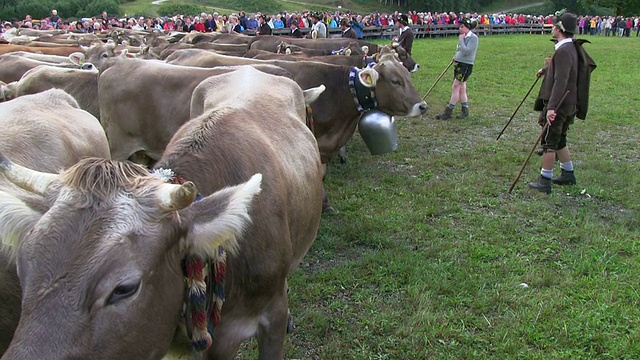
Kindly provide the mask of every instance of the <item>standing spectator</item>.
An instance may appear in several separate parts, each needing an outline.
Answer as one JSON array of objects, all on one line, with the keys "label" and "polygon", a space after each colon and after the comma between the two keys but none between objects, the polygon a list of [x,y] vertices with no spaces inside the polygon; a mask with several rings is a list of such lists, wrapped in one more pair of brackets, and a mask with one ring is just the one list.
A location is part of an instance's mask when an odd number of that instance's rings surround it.
[{"label": "standing spectator", "polygon": [[329,27],[332,28],[336,28],[338,27],[338,23],[335,17],[331,17],[331,19],[329,23]]},{"label": "standing spectator", "polygon": [[437,115],[436,119],[444,120],[450,118],[457,102],[461,101],[461,114],[455,118],[467,118],[469,115],[469,110],[467,90],[467,81],[471,74],[477,51],[478,45],[478,36],[471,31],[476,27],[477,23],[464,17],[459,23],[459,39],[455,56],[453,57],[454,67],[454,79],[452,87],[452,93],[449,104],[445,109],[443,113]]},{"label": "standing spectator", "polygon": [[323,21],[323,14],[320,12],[311,12],[309,16],[310,16],[312,22],[311,31],[308,36],[314,39],[317,38],[327,38],[327,30],[326,26]]},{"label": "standing spectator", "polygon": [[348,38],[357,39],[357,35],[355,31],[350,27],[348,19],[345,17],[340,20],[340,24],[342,31],[342,37],[344,38]]},{"label": "standing spectator", "polygon": [[182,26],[182,31],[185,32],[190,32],[195,30],[194,23],[193,25],[191,17],[187,16],[183,19],[184,21],[184,22]]},{"label": "standing spectator", "polygon": [[256,33],[256,35],[272,35],[272,30],[270,25],[268,24],[266,15],[261,15],[259,18],[259,23],[260,25]]},{"label": "standing spectator", "polygon": [[144,17],[140,17],[137,21],[132,27],[132,30],[145,30]]},{"label": "standing spectator", "polygon": [[618,22],[618,36],[623,38],[625,30],[626,26],[626,22],[623,17],[620,17],[619,21]]},{"label": "standing spectator", "polygon": [[398,16],[397,22],[399,30],[399,35],[392,40],[392,47],[400,46],[407,51],[408,54],[411,54],[412,46],[414,35],[411,28],[408,25],[408,16],[403,14]]},{"label": "standing spectator", "polygon": [[244,29],[242,25],[238,22],[238,18],[234,15],[230,15],[232,16],[229,16],[229,33],[243,33]]},{"label": "standing spectator", "polygon": [[[566,140],[569,127],[573,122],[577,111],[578,93],[578,54],[573,42],[573,37],[576,32],[577,15],[566,12],[557,12],[553,20],[553,39],[557,40],[553,56],[545,67],[538,71],[538,76],[544,76],[537,100],[534,109],[540,111],[539,123],[541,126],[548,125],[548,130],[541,140],[541,144],[543,151],[541,172],[538,180],[528,184],[529,187],[545,193],[551,193],[551,184],[565,185],[576,184],[573,164],[571,160]],[[561,176],[553,178],[553,171],[557,155],[560,162]],[[560,103],[566,93],[566,98]]]},{"label": "standing spectator", "polygon": [[357,15],[357,16],[352,17],[349,26],[354,30],[356,34],[358,39],[362,39],[363,37],[363,30],[364,26],[362,21],[362,17],[361,15]]},{"label": "standing spectator", "polygon": [[195,20],[194,26],[194,30],[198,32],[202,32],[202,33],[206,31],[205,25],[201,20],[200,18],[196,16],[194,22]]},{"label": "standing spectator", "polygon": [[16,30],[10,22],[4,22],[3,26],[2,37],[4,39],[8,41],[15,35]]},{"label": "standing spectator", "polygon": [[56,9],[52,9],[51,12],[50,21],[52,26],[57,29],[58,27],[58,22],[60,21],[60,17],[59,17]]},{"label": "standing spectator", "polygon": [[238,18],[238,21],[241,26],[246,30],[248,28],[247,25],[247,19],[246,15],[244,11],[240,11]]},{"label": "standing spectator", "polygon": [[250,30],[256,31],[258,29],[259,25],[259,24],[254,13],[251,13],[249,17],[246,21],[246,25],[245,29]]},{"label": "standing spectator", "polygon": [[297,38],[302,38],[303,36],[300,30],[299,29],[299,25],[297,21],[291,21],[290,30],[291,28],[291,33],[290,35]]},{"label": "standing spectator", "polygon": [[273,28],[276,29],[283,29],[284,27],[284,21],[283,23],[281,14],[277,14],[275,18],[272,23],[273,23]]},{"label": "standing spectator", "polygon": [[170,17],[165,22],[163,26],[163,29],[168,32],[169,31],[171,31],[176,30],[175,26],[174,19]]},{"label": "standing spectator", "polygon": [[217,24],[212,14],[208,14],[207,17],[206,21],[204,21],[205,29],[206,32],[216,32],[217,30]]},{"label": "standing spectator", "polygon": [[610,17],[603,19],[603,24],[605,32],[605,36],[607,37],[610,35],[612,28],[612,21],[611,17]]}]

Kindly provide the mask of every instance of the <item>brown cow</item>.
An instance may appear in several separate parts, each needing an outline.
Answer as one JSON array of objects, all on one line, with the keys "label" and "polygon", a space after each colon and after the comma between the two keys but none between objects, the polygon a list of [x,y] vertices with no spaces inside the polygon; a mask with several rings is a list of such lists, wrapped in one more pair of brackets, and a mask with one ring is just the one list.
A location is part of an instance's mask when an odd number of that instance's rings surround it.
[{"label": "brown cow", "polygon": [[[374,90],[377,103],[377,108],[390,115],[409,117],[415,117],[423,114],[429,109],[411,82],[410,72],[399,62],[396,54],[386,46],[380,52],[377,64],[372,68],[363,70],[353,67],[332,65],[317,62],[301,61],[296,62],[284,61],[267,61],[243,58],[236,61],[234,57],[224,56],[194,49],[178,51],[172,55],[177,57],[175,63],[190,66],[223,66],[233,62],[249,65],[252,60],[260,64],[272,64],[283,68],[289,72],[302,89],[306,89],[325,84],[327,89],[312,106],[315,122],[314,129],[323,163],[327,164],[343,145],[345,145],[354,133],[362,112],[374,107],[360,101]],[[350,74],[359,83],[354,88],[359,100],[354,99],[350,84]],[[176,53],[190,52],[190,56],[177,56]],[[326,209],[331,209],[328,200],[324,203]]]},{"label": "brown cow", "polygon": [[5,85],[0,84],[0,102],[3,98],[10,99],[29,94],[35,94],[49,89],[56,88],[61,89],[73,97],[78,103],[81,109],[85,110],[97,118],[99,118],[100,114],[98,92],[98,80],[99,72],[89,63],[85,63],[81,69],[77,69],[43,65],[38,66],[28,71],[16,82]]},{"label": "brown cow", "polygon": [[29,70],[41,65],[45,65],[70,68],[89,68],[94,65],[88,64],[86,65],[73,62],[84,55],[81,53],[77,52],[68,56],[68,60],[65,62],[57,62],[57,63],[40,60],[28,56],[18,55],[11,53],[0,55],[0,81],[7,83],[18,80]]},{"label": "brown cow", "polygon": [[[355,39],[345,38],[306,39],[298,39],[290,37],[272,36],[260,36],[249,42],[249,49],[258,49],[275,52],[280,48],[282,43],[313,49],[326,50],[330,51],[348,47],[350,43]],[[400,60],[407,70],[414,72],[419,69],[419,64],[405,51],[399,54]],[[380,47],[377,44],[361,40],[355,40],[362,46],[367,46],[369,50],[368,55],[373,55],[380,51]]]},{"label": "brown cow", "polygon": [[[189,119],[189,108],[192,92],[199,83],[207,77],[231,71],[228,67],[215,69],[178,66],[161,62],[135,59],[124,59],[114,58],[104,63],[98,83],[100,118],[109,139],[112,157],[119,160],[129,159],[142,164],[151,165],[161,157],[167,144],[179,127]],[[286,70],[270,65],[262,65],[258,69],[272,74],[289,76]],[[149,87],[153,87],[155,91],[148,91]]]},{"label": "brown cow", "polygon": [[77,47],[35,47],[18,45],[8,44],[0,44],[0,55],[17,51],[21,51],[46,54],[53,55],[68,56],[76,52],[84,52],[83,48]]},{"label": "brown cow", "polygon": [[[0,153],[6,154],[19,164],[44,171],[55,172],[63,168],[71,166],[81,159],[87,157],[109,157],[107,140],[103,130],[97,120],[86,112],[78,109],[76,101],[61,90],[52,90],[38,94],[27,96],[0,105]],[[0,176],[0,216],[3,220],[0,224],[0,273],[0,339],[0,355],[7,349],[17,325],[20,313],[20,287],[15,272],[15,261],[2,246],[2,241],[11,241],[13,234],[12,228],[21,223],[40,216],[47,209],[42,200],[7,182],[5,176]],[[12,201],[16,199],[27,203],[32,207],[32,211],[10,214]]]},{"label": "brown cow", "polygon": [[[256,336],[259,344],[260,359],[281,359],[287,323],[287,275],[296,268],[315,238],[320,222],[322,168],[313,136],[304,124],[305,110],[303,93],[294,82],[247,68],[208,78],[196,90],[198,101],[205,105],[203,114],[187,122],[175,136],[158,165],[192,181],[181,185],[163,184],[137,165],[107,161],[84,161],[59,175],[35,174],[0,157],[0,169],[10,178],[37,193],[44,194],[52,205],[45,216],[22,227],[18,257],[23,296],[20,324],[4,359],[78,358],[91,359],[159,359],[166,353],[177,326],[185,294],[182,260],[188,254],[220,259],[219,245],[226,249],[225,301],[212,344],[206,354],[208,359],[232,359],[243,340]],[[216,91],[219,84],[237,84],[223,92]],[[191,204],[196,195],[195,182],[204,198]],[[24,205],[15,202],[13,212],[26,211]],[[254,173],[262,173],[262,190],[259,195],[260,177]],[[233,101],[242,95],[248,99],[243,102]],[[249,180],[243,185],[225,188]]]}]

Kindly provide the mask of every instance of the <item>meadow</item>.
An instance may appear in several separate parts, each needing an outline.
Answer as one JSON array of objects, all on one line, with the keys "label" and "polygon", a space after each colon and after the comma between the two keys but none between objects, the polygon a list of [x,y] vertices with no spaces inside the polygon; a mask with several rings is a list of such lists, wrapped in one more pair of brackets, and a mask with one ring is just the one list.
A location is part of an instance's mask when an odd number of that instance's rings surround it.
[{"label": "meadow", "polygon": [[[299,269],[290,278],[290,309],[296,326],[285,346],[287,359],[632,359],[640,355],[640,281],[640,185],[638,141],[639,135],[640,74],[636,68],[640,38],[585,37],[593,42],[584,46],[599,66],[592,74],[590,110],[586,120],[577,120],[568,133],[578,185],[554,188],[551,196],[529,190],[525,185],[539,176],[540,158],[534,154],[511,195],[506,194],[540,131],[532,107],[540,81],[499,141],[496,137],[535,80],[535,73],[553,50],[549,35],[481,36],[474,72],[468,84],[471,118],[443,121],[433,119],[449,101],[452,69],[426,99],[431,109],[422,118],[398,119],[399,147],[395,153],[371,156],[357,133],[348,145],[349,157],[347,164],[332,163],[325,183],[337,213],[324,214],[317,239]],[[457,38],[415,40],[413,54],[423,68],[412,76],[417,89],[424,94],[453,57]],[[239,359],[257,358],[255,340],[242,348]]]}]

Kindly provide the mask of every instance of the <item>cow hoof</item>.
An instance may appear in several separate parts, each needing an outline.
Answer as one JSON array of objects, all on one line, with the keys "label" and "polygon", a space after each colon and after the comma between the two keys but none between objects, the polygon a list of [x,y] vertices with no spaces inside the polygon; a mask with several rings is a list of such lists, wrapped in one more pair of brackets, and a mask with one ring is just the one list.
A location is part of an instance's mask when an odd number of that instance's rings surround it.
[{"label": "cow hoof", "polygon": [[292,317],[289,313],[288,318],[287,325],[287,327],[286,331],[288,335],[289,334],[293,333],[294,329],[294,324],[292,318]]},{"label": "cow hoof", "polygon": [[323,213],[332,213],[336,214],[339,212],[336,209],[329,205],[330,206],[328,206],[323,209]]},{"label": "cow hoof", "polygon": [[347,158],[342,156],[339,156],[339,160],[341,164],[343,164],[347,163]]}]

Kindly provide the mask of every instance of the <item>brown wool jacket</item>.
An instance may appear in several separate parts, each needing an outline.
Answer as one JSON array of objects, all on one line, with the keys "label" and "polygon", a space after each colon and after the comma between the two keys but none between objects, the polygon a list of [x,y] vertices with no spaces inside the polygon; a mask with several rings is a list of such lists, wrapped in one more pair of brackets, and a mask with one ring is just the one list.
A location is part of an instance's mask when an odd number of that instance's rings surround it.
[{"label": "brown wool jacket", "polygon": [[[563,114],[568,115],[575,111],[575,107],[578,99],[577,80],[578,66],[578,56],[574,43],[565,43],[559,49],[555,51],[548,68],[545,72],[542,84],[540,88],[538,98],[549,103],[547,105],[547,110],[555,110]],[[559,102],[568,89],[569,93],[558,109]]]}]

